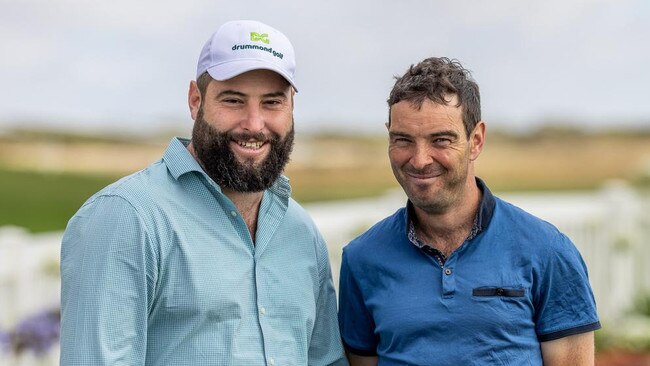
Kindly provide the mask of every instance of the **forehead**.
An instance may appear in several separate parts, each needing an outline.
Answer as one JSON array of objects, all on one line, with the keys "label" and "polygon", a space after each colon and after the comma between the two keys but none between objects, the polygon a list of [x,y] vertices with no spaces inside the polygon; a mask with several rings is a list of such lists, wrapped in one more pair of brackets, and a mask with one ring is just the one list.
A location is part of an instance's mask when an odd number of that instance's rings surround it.
[{"label": "forehead", "polygon": [[259,93],[263,94],[281,92],[289,92],[291,87],[287,80],[280,75],[272,71],[262,69],[249,71],[227,80],[212,80],[208,86],[208,90],[212,90],[218,92],[225,90],[231,90],[241,92],[245,94],[254,94]]},{"label": "forehead", "polygon": [[462,107],[456,105],[458,101],[456,96],[448,98],[449,103],[445,105],[436,103],[428,99],[424,100],[420,108],[416,104],[406,100],[401,101],[391,106],[390,113],[391,122],[390,125],[390,130],[410,131],[421,130],[425,132],[429,132],[442,129],[463,130],[464,128],[462,117]]}]

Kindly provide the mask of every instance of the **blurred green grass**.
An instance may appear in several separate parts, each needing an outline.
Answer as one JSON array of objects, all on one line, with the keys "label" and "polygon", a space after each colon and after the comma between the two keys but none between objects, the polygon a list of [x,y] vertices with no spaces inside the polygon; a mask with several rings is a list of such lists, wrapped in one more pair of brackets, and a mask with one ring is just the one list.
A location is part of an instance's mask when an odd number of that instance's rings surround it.
[{"label": "blurred green grass", "polygon": [[[65,229],[67,222],[87,199],[101,189],[120,178],[119,176],[102,176],[65,173],[38,172],[12,169],[0,166],[0,226],[9,225],[22,227],[31,232],[59,231]],[[336,173],[329,169],[321,170],[315,169],[303,171],[293,171],[291,175],[292,195],[297,201],[303,203],[373,196],[377,196],[396,185],[390,176],[378,178],[372,172],[348,171],[344,169]],[[368,178],[358,181],[359,174]]]},{"label": "blurred green grass", "polygon": [[44,173],[14,170],[0,167],[0,226],[11,225],[23,227],[32,232],[44,232],[64,229],[69,219],[90,196],[100,189],[116,180],[114,177],[87,176],[68,173]]}]

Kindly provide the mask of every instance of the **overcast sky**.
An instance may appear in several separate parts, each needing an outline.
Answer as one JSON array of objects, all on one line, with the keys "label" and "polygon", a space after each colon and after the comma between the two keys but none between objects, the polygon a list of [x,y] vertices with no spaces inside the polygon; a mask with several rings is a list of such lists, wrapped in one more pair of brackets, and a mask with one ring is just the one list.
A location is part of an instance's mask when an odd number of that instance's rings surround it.
[{"label": "overcast sky", "polygon": [[446,56],[459,59],[473,74],[481,88],[484,119],[492,126],[523,130],[544,120],[569,118],[596,129],[622,123],[650,124],[650,1],[547,0],[543,1],[501,0],[482,1],[354,0],[315,1],[113,0],[0,0],[0,128],[26,122],[55,128],[129,132],[153,131],[167,127],[189,132],[192,124],[186,105],[187,87],[195,75],[197,57],[205,41],[223,22],[234,19],[256,19],[282,30],[294,44],[297,56],[296,128],[300,131],[320,129],[382,131],[387,113],[386,100],[395,75],[403,73],[409,65],[429,56]]}]

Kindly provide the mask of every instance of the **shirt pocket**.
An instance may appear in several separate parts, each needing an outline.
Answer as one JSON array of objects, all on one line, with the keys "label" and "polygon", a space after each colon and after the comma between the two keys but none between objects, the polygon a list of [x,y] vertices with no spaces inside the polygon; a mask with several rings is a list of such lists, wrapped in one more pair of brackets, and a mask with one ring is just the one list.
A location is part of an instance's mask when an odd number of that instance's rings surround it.
[{"label": "shirt pocket", "polygon": [[472,289],[472,296],[480,298],[487,297],[513,298],[521,298],[525,297],[526,293],[525,288],[521,287],[481,287]]},{"label": "shirt pocket", "polygon": [[524,333],[534,337],[534,325],[533,318],[534,308],[531,300],[529,296],[530,290],[520,285],[503,285],[489,286],[490,285],[473,288],[471,294],[472,311],[475,315],[475,324],[482,324],[483,330],[492,329],[489,333],[495,338],[504,337],[504,339],[515,339]]}]

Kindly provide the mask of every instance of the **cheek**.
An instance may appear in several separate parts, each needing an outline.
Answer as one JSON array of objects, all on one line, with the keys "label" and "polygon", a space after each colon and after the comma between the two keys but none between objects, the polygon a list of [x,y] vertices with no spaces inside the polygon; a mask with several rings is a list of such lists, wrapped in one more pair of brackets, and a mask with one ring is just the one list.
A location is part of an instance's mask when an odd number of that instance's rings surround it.
[{"label": "cheek", "polygon": [[393,166],[400,167],[407,163],[410,159],[411,155],[407,149],[399,148],[389,148],[388,154],[390,162]]},{"label": "cheek", "polygon": [[222,124],[234,123],[240,119],[242,114],[240,111],[223,109],[219,108],[221,109],[216,109],[212,110],[209,116],[214,121],[217,123],[224,123]]},{"label": "cheek", "polygon": [[268,129],[282,136],[286,135],[292,127],[293,117],[291,112],[283,113],[285,112],[271,115],[266,119],[266,125]]},{"label": "cheek", "polygon": [[439,159],[440,164],[444,166],[449,170],[454,171],[464,170],[469,162],[469,157],[465,154],[449,154]]},{"label": "cheek", "polygon": [[237,119],[236,114],[237,112],[232,111],[222,108],[216,108],[210,105],[205,105],[202,109],[202,115],[203,119],[207,121],[212,125],[217,125],[226,127],[227,124],[231,123]]}]

